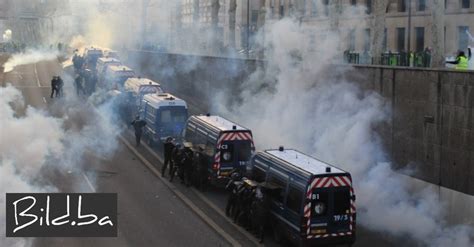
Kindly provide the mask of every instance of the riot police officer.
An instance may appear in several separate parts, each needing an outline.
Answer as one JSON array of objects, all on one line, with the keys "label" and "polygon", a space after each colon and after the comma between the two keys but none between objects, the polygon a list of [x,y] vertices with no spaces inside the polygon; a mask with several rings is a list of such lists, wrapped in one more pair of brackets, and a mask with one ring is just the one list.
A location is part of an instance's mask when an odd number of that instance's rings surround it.
[{"label": "riot police officer", "polygon": [[172,152],[172,154],[173,168],[171,169],[170,180],[168,181],[172,182],[177,171],[178,170],[181,168],[182,164],[182,147],[180,143],[177,143],[174,148]]},{"label": "riot police officer", "polygon": [[165,142],[163,146],[164,146],[164,161],[163,166],[161,172],[162,177],[164,177],[166,169],[168,169],[167,168],[169,164],[169,170],[168,172],[170,176],[173,169],[172,154],[175,146],[173,143],[173,139],[172,137],[168,137]]},{"label": "riot police officer", "polygon": [[233,172],[230,177],[231,177],[229,181],[226,186],[226,190],[230,192],[230,194],[227,201],[225,212],[227,216],[231,216],[234,211],[236,210],[238,194],[238,190],[240,186],[241,185],[242,185],[241,179],[241,175],[237,172]]},{"label": "riot police officer", "polygon": [[182,169],[180,173],[181,182],[185,184],[188,188],[189,187],[191,183],[193,164],[193,152],[191,148],[191,143],[184,143],[183,155],[182,160]]},{"label": "riot police officer", "polygon": [[251,211],[252,227],[255,231],[261,243],[263,243],[264,239],[265,226],[269,212],[269,198],[265,190],[259,185],[256,189],[254,199],[252,203]]}]

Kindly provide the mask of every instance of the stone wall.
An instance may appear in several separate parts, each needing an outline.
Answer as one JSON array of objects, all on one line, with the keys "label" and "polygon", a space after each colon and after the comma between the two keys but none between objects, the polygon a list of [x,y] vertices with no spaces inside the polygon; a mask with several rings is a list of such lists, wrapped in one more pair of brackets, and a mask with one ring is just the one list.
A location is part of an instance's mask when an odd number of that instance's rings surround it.
[{"label": "stone wall", "polygon": [[[342,75],[337,75],[359,84],[364,89],[377,91],[385,98],[392,108],[391,121],[377,128],[397,168],[409,167],[414,173],[410,175],[426,181],[468,194],[474,195],[474,72],[462,72],[451,70],[443,70],[387,67],[383,66],[354,66]],[[208,109],[214,92],[225,90],[238,92],[242,82],[260,66],[266,65],[261,61],[211,57],[130,51],[127,58],[145,76],[160,80],[168,91],[174,92],[204,109]],[[229,99],[229,103],[240,100],[236,97]]]}]

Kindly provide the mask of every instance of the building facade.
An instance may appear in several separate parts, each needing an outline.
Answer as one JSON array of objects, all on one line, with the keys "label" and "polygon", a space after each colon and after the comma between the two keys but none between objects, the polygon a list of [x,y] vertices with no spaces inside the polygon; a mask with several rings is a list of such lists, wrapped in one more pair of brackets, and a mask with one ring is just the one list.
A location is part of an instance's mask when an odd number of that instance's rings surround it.
[{"label": "building facade", "polygon": [[[301,23],[308,29],[310,43],[315,39],[312,30],[325,30],[330,28],[335,22],[342,36],[340,48],[344,50],[349,50],[359,52],[367,52],[371,50],[374,32],[374,0],[266,0],[267,16],[271,22],[294,14],[301,19]],[[389,0],[386,10],[385,27],[383,38],[383,50],[398,52],[410,50],[419,51],[432,46],[432,0]],[[474,41],[469,34],[474,32],[474,0],[444,0],[444,52],[447,56],[454,54],[459,50],[466,50],[468,45],[474,46]],[[334,3],[340,14],[331,15]]]}]

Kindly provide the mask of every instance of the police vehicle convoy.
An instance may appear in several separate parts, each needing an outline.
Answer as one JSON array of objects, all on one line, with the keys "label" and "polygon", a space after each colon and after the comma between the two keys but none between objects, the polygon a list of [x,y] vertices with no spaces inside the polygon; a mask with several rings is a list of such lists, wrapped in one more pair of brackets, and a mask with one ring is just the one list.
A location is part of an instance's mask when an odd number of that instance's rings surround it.
[{"label": "police vehicle convoy", "polygon": [[208,169],[211,180],[216,180],[228,177],[233,170],[245,171],[250,161],[251,155],[255,149],[251,130],[236,124],[222,117],[208,114],[209,115],[192,116],[188,119],[183,137],[184,141],[192,143],[195,146],[201,145],[205,147],[205,154],[209,160]]},{"label": "police vehicle convoy", "polygon": [[[165,143],[165,158],[170,164],[170,174],[176,174],[188,181],[195,181],[195,186],[201,188],[209,181],[217,185],[227,181],[227,188],[230,193],[225,213],[240,225],[254,232],[262,243],[266,231],[271,230],[277,242],[285,239],[299,246],[318,246],[322,244],[339,244],[352,245],[355,241],[356,212],[355,203],[355,196],[350,173],[293,149],[266,150],[255,153],[254,139],[251,130],[222,117],[214,115],[195,115],[188,117],[188,106],[184,100],[163,91],[160,84],[149,79],[137,77],[132,69],[121,64],[119,58],[104,58],[93,48],[84,53],[92,57],[83,60],[92,60],[97,56],[97,70],[93,70],[97,76],[102,73],[98,86],[110,92],[110,96],[121,102],[120,110],[123,115],[123,120],[127,122],[137,116],[146,122],[143,131],[144,138],[150,144]],[[76,68],[89,69],[86,66]],[[166,156],[166,146],[169,150]]]},{"label": "police vehicle convoy", "polygon": [[188,108],[186,102],[168,93],[154,93],[144,95],[140,108],[141,119],[146,120],[146,125],[144,129],[144,137],[150,144],[161,143],[168,137],[178,137],[182,132],[185,126],[188,115]]},{"label": "police vehicle convoy", "polygon": [[275,238],[283,237],[299,245],[336,244],[345,244],[350,245],[355,242],[355,222],[356,218],[355,197],[350,173],[293,149],[285,149],[281,147],[276,150],[267,150],[259,152],[252,158],[253,176],[256,181],[262,182],[273,191],[271,198],[269,221],[273,229]]}]

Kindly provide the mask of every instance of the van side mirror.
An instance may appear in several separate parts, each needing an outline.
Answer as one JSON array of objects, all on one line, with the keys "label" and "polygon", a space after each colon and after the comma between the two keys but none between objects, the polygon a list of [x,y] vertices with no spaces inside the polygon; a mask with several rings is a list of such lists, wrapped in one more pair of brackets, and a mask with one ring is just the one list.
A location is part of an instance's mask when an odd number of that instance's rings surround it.
[{"label": "van side mirror", "polygon": [[352,201],[355,201],[356,200],[356,196],[354,195],[352,195],[351,198]]}]

